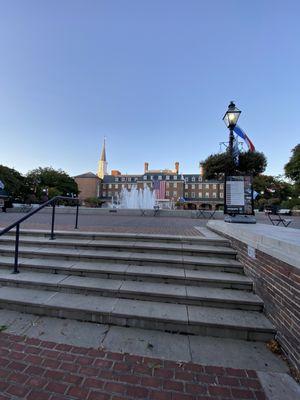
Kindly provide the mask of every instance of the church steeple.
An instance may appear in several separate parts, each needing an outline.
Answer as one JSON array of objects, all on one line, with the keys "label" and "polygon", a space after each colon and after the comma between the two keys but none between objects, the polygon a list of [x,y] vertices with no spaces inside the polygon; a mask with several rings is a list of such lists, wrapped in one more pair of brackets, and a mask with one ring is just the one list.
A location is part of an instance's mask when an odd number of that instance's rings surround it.
[{"label": "church steeple", "polygon": [[99,161],[98,168],[97,176],[101,179],[103,179],[104,175],[107,175],[107,164],[108,164],[106,160],[106,151],[105,144],[106,146],[105,139],[104,137],[104,141],[102,149],[101,156]]}]

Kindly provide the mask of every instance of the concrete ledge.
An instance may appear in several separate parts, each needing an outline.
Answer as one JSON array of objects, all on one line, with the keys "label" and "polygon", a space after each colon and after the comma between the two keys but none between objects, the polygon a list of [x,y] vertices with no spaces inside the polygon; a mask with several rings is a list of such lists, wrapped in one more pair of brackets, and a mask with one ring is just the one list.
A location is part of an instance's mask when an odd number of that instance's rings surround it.
[{"label": "concrete ledge", "polygon": [[300,269],[300,230],[297,229],[271,226],[263,224],[248,225],[240,224],[230,224],[223,221],[210,220],[207,224],[207,227],[218,233],[226,235],[242,242],[271,256],[295,267]]}]

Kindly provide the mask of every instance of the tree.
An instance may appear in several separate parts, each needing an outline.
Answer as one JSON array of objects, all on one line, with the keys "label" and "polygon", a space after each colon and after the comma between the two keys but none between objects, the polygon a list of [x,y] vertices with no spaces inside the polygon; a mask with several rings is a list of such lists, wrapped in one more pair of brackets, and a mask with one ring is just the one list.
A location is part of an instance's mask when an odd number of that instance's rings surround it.
[{"label": "tree", "polygon": [[259,208],[263,208],[266,206],[281,205],[283,201],[286,201],[293,196],[294,188],[291,184],[283,180],[281,176],[276,177],[265,175],[259,175],[254,178],[253,183],[253,188],[259,195],[257,199],[256,204]]},{"label": "tree", "polygon": [[299,144],[294,148],[292,150],[292,155],[290,158],[289,162],[284,166],[285,174],[285,175],[297,184],[300,184],[300,144]]},{"label": "tree", "polygon": [[24,201],[24,199],[28,193],[28,189],[26,185],[26,181],[24,177],[17,171],[15,169],[0,165],[0,179],[3,183],[5,187],[6,192],[14,199],[12,200],[16,200]]},{"label": "tree", "polygon": [[45,190],[46,192],[47,190],[49,198],[58,195],[62,195],[66,196],[72,193],[78,195],[78,188],[77,184],[74,179],[65,172],[61,170],[56,170],[51,167],[42,168],[40,167],[29,172],[26,177],[27,183],[31,188],[33,193],[35,194],[38,199],[40,200]]},{"label": "tree", "polygon": [[233,161],[233,160],[228,151],[219,154],[215,154],[211,155],[203,162],[204,176],[205,179],[217,179],[224,176],[224,174],[231,174],[238,173],[251,174],[255,176],[263,172],[267,166],[267,162],[266,158],[264,154],[260,152],[249,152],[240,153],[239,158],[239,164],[236,166]]}]

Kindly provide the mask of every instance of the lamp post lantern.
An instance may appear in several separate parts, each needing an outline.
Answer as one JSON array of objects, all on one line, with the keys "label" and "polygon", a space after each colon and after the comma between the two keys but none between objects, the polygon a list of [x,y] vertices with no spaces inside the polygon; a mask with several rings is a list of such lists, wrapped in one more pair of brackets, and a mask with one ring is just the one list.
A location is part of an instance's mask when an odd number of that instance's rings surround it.
[{"label": "lamp post lantern", "polygon": [[238,109],[233,101],[231,101],[225,114],[223,118],[223,120],[230,132],[229,135],[229,152],[232,158],[233,150],[233,142],[234,138],[233,131],[236,125],[238,120],[241,113],[242,112]]}]

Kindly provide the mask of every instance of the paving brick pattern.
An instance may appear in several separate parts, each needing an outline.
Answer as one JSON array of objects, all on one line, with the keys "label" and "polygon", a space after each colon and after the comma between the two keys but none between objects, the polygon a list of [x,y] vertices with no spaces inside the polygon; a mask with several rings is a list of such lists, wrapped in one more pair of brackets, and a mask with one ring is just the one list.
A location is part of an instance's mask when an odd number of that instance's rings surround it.
[{"label": "paving brick pattern", "polygon": [[[207,219],[165,217],[113,215],[79,215],[79,230],[82,231],[130,233],[161,234],[167,234],[191,236],[199,236],[199,232],[194,226],[206,226]],[[38,213],[22,224],[20,228],[35,229],[50,229],[51,223],[51,215]],[[60,230],[74,230],[75,217],[71,214],[57,214],[55,221],[55,229]],[[5,227],[18,219],[25,214],[17,213],[0,213],[0,229]],[[270,225],[270,222],[264,214],[258,214],[257,217],[258,222]],[[290,227],[295,228],[300,228],[300,217],[291,217],[293,221]],[[222,212],[214,215],[216,219],[224,219]]]},{"label": "paving brick pattern", "polygon": [[75,399],[98,400],[129,400],[133,399],[156,400],[215,400],[244,399],[261,400],[266,399],[255,371],[207,366],[190,363],[182,363],[132,355],[110,352],[99,349],[90,349],[8,334],[0,333],[0,400],[9,399],[44,400],[68,400]]},{"label": "paving brick pattern", "polygon": [[[181,235],[190,236],[200,236],[200,232],[194,226],[205,226],[208,220],[188,218],[133,216],[109,215],[79,215],[79,231],[130,233],[161,234]],[[51,225],[51,214],[36,214],[22,224],[21,229],[50,229]],[[55,221],[55,230],[74,230],[75,216],[70,214],[57,214]],[[0,213],[0,229],[14,222],[26,214],[16,213]]]}]

